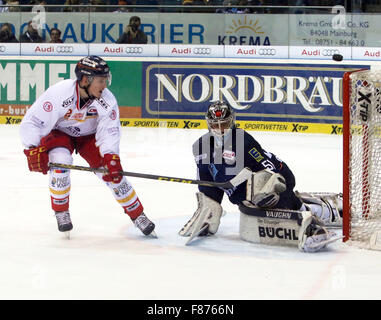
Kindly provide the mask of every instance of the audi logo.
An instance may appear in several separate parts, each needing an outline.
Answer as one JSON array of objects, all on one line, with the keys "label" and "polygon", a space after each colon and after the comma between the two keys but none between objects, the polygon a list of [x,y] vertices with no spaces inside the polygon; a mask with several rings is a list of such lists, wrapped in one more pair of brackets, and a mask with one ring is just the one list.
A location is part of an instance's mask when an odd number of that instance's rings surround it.
[{"label": "audi logo", "polygon": [[72,53],[74,51],[74,47],[72,46],[57,46],[56,48],[56,52],[59,53]]},{"label": "audi logo", "polygon": [[259,49],[259,55],[263,55],[274,56],[276,54],[276,50],[272,48],[263,48]]},{"label": "audi logo", "polygon": [[0,47],[0,52],[5,52],[6,51],[6,47],[2,45]]},{"label": "audi logo", "polygon": [[211,53],[211,49],[209,48],[194,48],[193,51],[194,54],[205,55],[210,55]]},{"label": "audi logo", "polygon": [[322,55],[325,56],[333,56],[334,54],[338,54],[340,53],[339,50],[335,49],[325,49],[322,51]]},{"label": "audi logo", "polygon": [[129,54],[139,54],[143,53],[143,48],[141,47],[126,47],[125,50],[126,53]]}]

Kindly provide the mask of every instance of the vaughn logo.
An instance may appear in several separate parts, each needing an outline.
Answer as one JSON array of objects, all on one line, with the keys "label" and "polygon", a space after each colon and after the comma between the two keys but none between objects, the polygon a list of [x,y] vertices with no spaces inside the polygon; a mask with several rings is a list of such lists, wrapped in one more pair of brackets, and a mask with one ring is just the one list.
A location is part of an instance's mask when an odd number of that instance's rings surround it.
[{"label": "vaughn logo", "polygon": [[271,45],[269,37],[264,35],[264,32],[261,27],[258,19],[252,19],[245,15],[243,18],[241,17],[238,19],[232,19],[231,23],[227,28],[225,32],[226,35],[218,35],[218,44],[221,45]]}]

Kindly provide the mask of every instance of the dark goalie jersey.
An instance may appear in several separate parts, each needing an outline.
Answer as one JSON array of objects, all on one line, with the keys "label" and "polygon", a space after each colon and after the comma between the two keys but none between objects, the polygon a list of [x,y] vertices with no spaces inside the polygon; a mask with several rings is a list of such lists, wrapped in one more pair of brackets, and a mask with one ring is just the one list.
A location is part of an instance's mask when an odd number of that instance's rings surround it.
[{"label": "dark goalie jersey", "polygon": [[[220,182],[225,182],[232,179],[236,175],[245,167],[250,168],[253,172],[257,172],[267,168],[282,175],[286,179],[287,190],[280,194],[280,199],[275,208],[297,210],[301,207],[302,203],[296,196],[293,191],[295,184],[295,178],[292,172],[284,162],[271,153],[264,150],[258,142],[249,134],[241,129],[232,129],[230,133],[225,135],[221,140],[217,139],[208,133],[199,138],[193,145],[193,150],[198,170],[198,177],[200,180]],[[199,191],[221,204],[224,193],[228,195],[230,201],[235,204],[241,204],[246,198],[246,182],[232,189],[222,189],[214,187],[199,186]]]}]

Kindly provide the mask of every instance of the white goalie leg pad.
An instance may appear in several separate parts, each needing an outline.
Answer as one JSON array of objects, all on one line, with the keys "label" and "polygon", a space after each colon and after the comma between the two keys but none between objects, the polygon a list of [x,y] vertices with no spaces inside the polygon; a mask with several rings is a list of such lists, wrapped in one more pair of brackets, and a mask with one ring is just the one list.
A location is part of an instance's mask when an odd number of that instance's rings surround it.
[{"label": "white goalie leg pad", "polygon": [[328,244],[342,238],[337,236],[334,232],[327,230],[324,226],[323,222],[315,217],[311,212],[306,211],[302,212],[303,218],[298,237],[299,238],[298,247],[300,251],[307,252],[316,252],[325,248]]},{"label": "white goalie leg pad", "polygon": [[318,218],[323,221],[326,226],[334,227],[338,227],[342,225],[342,195],[333,193],[316,193],[296,192],[296,194],[311,212]]},{"label": "white goalie leg pad", "polygon": [[246,200],[250,202],[256,206],[262,208],[269,208],[274,207],[278,203],[279,199],[279,194],[286,190],[286,185],[284,177],[280,173],[275,173],[268,169],[266,169],[258,172],[254,172],[247,182],[246,189]]},{"label": "white goalie leg pad", "polygon": [[308,211],[302,211],[279,209],[263,209],[245,205],[240,205],[240,226],[239,231],[241,239],[249,242],[279,246],[293,246],[297,247],[304,252],[315,252],[324,248],[331,242],[341,239],[343,236],[336,236],[336,234],[325,229],[323,223],[315,217]]},{"label": "white goalie leg pad", "polygon": [[[221,216],[223,211],[222,207],[219,203],[208,197],[204,194],[200,192],[197,192],[196,195],[198,203],[198,207],[191,219],[189,220],[179,232],[179,235],[187,237],[192,234],[196,226],[201,224],[203,227],[206,223],[208,226],[205,232],[207,234],[215,234],[219,228]],[[199,220],[200,218],[205,220],[201,223]]]}]

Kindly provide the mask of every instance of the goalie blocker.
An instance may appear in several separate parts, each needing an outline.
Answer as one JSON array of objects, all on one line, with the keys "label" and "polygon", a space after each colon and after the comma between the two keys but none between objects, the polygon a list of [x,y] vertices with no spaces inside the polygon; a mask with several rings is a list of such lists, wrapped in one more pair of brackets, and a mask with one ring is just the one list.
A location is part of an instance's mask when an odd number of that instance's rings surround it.
[{"label": "goalie blocker", "polygon": [[310,211],[299,211],[279,209],[267,209],[269,210],[243,205],[239,205],[240,215],[240,219],[239,232],[241,239],[250,242],[269,245],[284,246],[297,246],[301,251],[308,252],[315,252],[324,248],[330,243],[340,239],[335,233],[326,229],[321,221],[312,215]]}]

